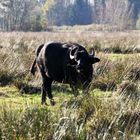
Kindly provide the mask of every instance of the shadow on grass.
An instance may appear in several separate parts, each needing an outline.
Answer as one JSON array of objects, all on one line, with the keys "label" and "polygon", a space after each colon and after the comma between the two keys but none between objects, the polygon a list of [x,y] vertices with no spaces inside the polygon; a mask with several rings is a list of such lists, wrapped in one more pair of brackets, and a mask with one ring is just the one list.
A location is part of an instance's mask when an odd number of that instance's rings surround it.
[{"label": "shadow on grass", "polygon": [[[31,94],[29,95],[36,94],[40,94],[41,92],[41,87],[35,87],[31,85],[29,85],[25,83],[21,83],[17,85],[14,85],[17,87],[21,94]],[[69,85],[55,84],[53,84],[52,87],[52,92],[57,93],[61,93],[59,92],[63,93],[67,93],[67,95],[70,94],[72,94],[72,90],[70,89]]]}]

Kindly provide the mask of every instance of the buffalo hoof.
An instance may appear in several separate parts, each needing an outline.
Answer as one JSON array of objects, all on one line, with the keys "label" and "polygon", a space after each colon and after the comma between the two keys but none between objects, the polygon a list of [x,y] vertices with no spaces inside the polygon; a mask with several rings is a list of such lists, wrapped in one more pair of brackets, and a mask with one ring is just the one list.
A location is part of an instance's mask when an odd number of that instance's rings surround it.
[{"label": "buffalo hoof", "polygon": [[53,107],[56,103],[53,98],[52,100],[51,98],[50,102]]}]

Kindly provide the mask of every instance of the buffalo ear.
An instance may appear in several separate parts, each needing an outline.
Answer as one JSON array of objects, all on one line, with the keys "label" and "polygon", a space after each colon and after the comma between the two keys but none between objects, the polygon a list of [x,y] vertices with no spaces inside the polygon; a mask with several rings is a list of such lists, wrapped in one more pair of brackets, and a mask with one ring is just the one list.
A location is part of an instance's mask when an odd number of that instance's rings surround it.
[{"label": "buffalo ear", "polygon": [[95,57],[89,57],[89,62],[92,64],[94,64],[100,61],[100,59]]}]

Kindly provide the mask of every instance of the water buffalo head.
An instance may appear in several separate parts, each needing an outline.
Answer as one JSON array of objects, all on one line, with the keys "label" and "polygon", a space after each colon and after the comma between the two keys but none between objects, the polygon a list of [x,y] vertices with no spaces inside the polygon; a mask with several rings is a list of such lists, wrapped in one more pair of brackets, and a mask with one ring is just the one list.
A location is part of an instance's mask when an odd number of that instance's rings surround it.
[{"label": "water buffalo head", "polygon": [[78,73],[83,72],[86,70],[87,72],[88,70],[88,68],[93,66],[91,65],[94,64],[100,61],[100,59],[95,57],[93,56],[95,56],[95,52],[93,48],[90,54],[84,49],[80,49],[78,45],[78,47],[76,46],[77,47],[73,47],[70,52],[70,59],[74,61],[72,62],[75,62],[76,69]]},{"label": "water buffalo head", "polygon": [[75,70],[77,73],[78,80],[79,86],[80,84],[83,88],[87,88],[92,80],[93,70],[92,64],[94,64],[100,61],[100,59],[95,57],[95,53],[93,49],[91,52],[92,53],[88,53],[84,47],[82,46],[77,46],[73,47],[70,51],[70,54],[69,54],[71,62],[72,62],[71,65],[73,65],[75,69]]}]

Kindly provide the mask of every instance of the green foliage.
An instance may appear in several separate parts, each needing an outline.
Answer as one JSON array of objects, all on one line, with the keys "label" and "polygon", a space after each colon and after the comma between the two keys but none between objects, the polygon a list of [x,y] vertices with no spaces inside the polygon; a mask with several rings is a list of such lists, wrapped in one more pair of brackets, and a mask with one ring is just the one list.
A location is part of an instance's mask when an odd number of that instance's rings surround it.
[{"label": "green foliage", "polygon": [[71,20],[71,25],[77,25],[75,24],[80,25],[84,25],[93,23],[92,22],[92,8],[88,1],[86,0],[76,0],[74,4],[73,3],[72,8],[68,11],[71,12],[71,17],[69,17],[72,21]]},{"label": "green foliage", "polygon": [[17,0],[13,1],[9,0],[4,1],[2,0],[0,3],[2,6],[0,8],[1,11],[0,26],[3,31],[16,31],[14,30],[23,31],[38,31],[42,30],[42,27],[40,23],[42,15],[41,10],[41,6],[37,0],[32,1],[30,0]]},{"label": "green foliage", "polygon": [[94,3],[88,0],[33,0],[35,1],[29,0],[1,0],[0,3],[0,30],[5,31],[36,31],[47,30],[45,29],[50,25],[59,25],[57,26],[66,25],[85,25],[95,23],[105,26],[106,26],[107,23],[112,30],[136,29],[135,28],[135,27],[139,28],[139,24],[138,21],[136,26],[136,22],[140,11],[140,2],[137,0],[114,1],[110,0],[106,1],[107,0],[101,0],[99,1],[95,0]]},{"label": "green foliage", "polygon": [[68,3],[64,0],[62,0],[54,1],[56,0],[46,1],[45,8],[44,6],[47,16],[49,26],[50,25],[59,25],[57,26],[63,25],[67,25],[84,24],[88,24],[92,23],[92,9],[88,1],[84,0],[81,1],[77,0],[73,3]]},{"label": "green foliage", "polygon": [[[1,0],[0,3],[0,12],[1,10],[0,17],[0,30],[5,31],[37,31],[46,30],[47,26],[50,25],[59,25],[57,26],[66,25],[84,25],[94,23],[106,25],[107,24],[112,27],[113,31],[115,29],[119,30],[128,29],[135,29],[136,21],[138,20],[138,16],[140,11],[140,4],[138,0],[113,1],[111,0],[105,1],[107,0],[94,1],[94,4],[88,0],[75,0],[71,1],[63,0],[33,0],[35,1],[29,0]],[[138,22],[137,24],[137,29],[138,27]],[[111,15],[109,14],[112,13]]]}]

